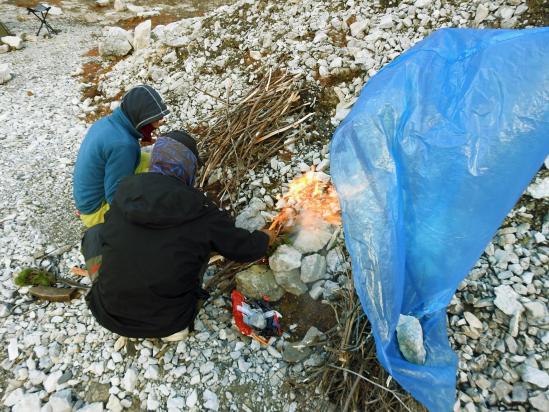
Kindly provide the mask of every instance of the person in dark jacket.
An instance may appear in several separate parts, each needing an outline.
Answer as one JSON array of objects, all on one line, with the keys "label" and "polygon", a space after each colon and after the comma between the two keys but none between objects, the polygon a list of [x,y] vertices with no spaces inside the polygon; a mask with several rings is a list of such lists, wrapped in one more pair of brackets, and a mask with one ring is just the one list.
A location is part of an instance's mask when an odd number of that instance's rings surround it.
[{"label": "person in dark jacket", "polygon": [[123,96],[120,107],[114,110],[112,114],[94,123],[87,133],[80,147],[75,165],[73,183],[73,196],[82,221],[87,227],[91,227],[104,221],[104,216],[110,205],[119,183],[123,177],[134,174],[140,164],[141,156],[139,139],[149,140],[154,129],[159,127],[162,120],[169,112],[160,95],[152,87],[145,85],[140,85],[133,88]]},{"label": "person in dark jacket", "polygon": [[271,235],[269,231],[249,231],[235,227],[234,222],[226,213],[221,211],[198,190],[193,187],[199,159],[195,141],[184,132],[172,132],[158,138],[153,150],[149,172],[124,178],[119,186],[101,229],[102,261],[98,276],[86,298],[90,309],[99,324],[113,332],[125,337],[148,338],[173,336],[179,332],[191,330],[197,311],[197,302],[202,294],[201,279],[211,253],[215,252],[237,262],[245,262],[257,260],[266,254]]}]

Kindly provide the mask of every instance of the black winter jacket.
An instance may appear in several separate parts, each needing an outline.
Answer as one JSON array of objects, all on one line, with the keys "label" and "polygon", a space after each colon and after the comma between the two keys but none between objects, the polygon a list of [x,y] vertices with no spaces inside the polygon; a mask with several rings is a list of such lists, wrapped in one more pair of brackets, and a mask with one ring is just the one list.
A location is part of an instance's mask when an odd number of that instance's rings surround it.
[{"label": "black winter jacket", "polygon": [[199,276],[212,251],[238,262],[255,261],[266,253],[268,245],[268,235],[259,231],[251,232],[235,227],[232,220],[226,213],[222,212],[199,191],[187,186],[176,178],[153,173],[146,173],[125,178],[119,186],[101,232],[103,242],[101,267],[98,279],[86,298],[93,315],[102,326],[120,335],[130,337],[165,337],[192,325],[196,311],[197,298],[200,290]]}]

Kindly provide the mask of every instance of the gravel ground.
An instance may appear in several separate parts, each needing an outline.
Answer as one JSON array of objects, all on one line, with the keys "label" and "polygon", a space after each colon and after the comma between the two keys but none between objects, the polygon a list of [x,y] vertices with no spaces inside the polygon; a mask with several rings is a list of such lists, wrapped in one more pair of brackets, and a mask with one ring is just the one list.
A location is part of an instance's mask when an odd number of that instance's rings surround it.
[{"label": "gravel ground", "polygon": [[[307,363],[290,366],[280,358],[285,344],[281,339],[268,349],[240,338],[231,326],[227,299],[220,298],[207,304],[199,319],[198,333],[179,345],[161,345],[147,340],[136,343],[134,355],[117,347],[117,338],[95,323],[81,298],[68,305],[52,303],[46,307],[28,304],[25,288],[16,290],[11,277],[26,265],[39,264],[66,273],[71,266],[82,263],[77,246],[82,228],[74,213],[71,191],[71,176],[76,152],[87,126],[83,119],[92,112],[110,106],[114,96],[140,82],[150,82],[161,90],[173,112],[169,120],[173,127],[191,127],[220,104],[212,96],[222,96],[229,78],[235,98],[242,96],[256,77],[257,68],[277,62],[303,77],[319,100],[316,128],[311,122],[299,131],[306,139],[286,147],[291,159],[274,158],[262,170],[250,171],[241,184],[241,207],[255,197],[270,205],[289,180],[314,164],[327,168],[330,159],[325,146],[334,127],[345,116],[364,83],[384,65],[438,27],[523,27],[543,20],[538,3],[517,0],[486,2],[447,2],[423,0],[400,2],[335,2],[310,0],[285,4],[243,1],[217,10],[205,18],[194,18],[153,32],[151,46],[126,58],[100,80],[98,98],[80,102],[83,87],[75,73],[87,59],[81,55],[94,46],[101,28],[59,16],[52,22],[64,31],[50,39],[27,39],[25,48],[0,55],[0,63],[8,63],[15,78],[0,87],[0,145],[0,270],[1,292],[0,316],[21,303],[14,313],[0,321],[2,383],[0,391],[5,407],[32,411],[47,403],[52,410],[210,410],[295,411],[298,407],[296,394],[282,389],[285,376],[307,369]],[[450,341],[460,357],[457,410],[549,410],[548,318],[547,314],[549,217],[547,168],[543,168],[456,294],[449,308]],[[3,3],[0,10],[4,24],[32,34],[36,26],[33,20],[17,21],[17,10]],[[263,181],[265,174],[272,183],[266,192]],[[319,405],[308,405],[299,410],[319,410]],[[176,46],[184,36],[186,47]]]}]

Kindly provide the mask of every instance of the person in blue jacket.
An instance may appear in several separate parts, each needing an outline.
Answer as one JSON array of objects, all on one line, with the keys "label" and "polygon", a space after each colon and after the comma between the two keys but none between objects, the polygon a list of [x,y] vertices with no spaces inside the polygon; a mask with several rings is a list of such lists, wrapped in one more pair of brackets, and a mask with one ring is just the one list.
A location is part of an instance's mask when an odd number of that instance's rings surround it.
[{"label": "person in blue jacket", "polygon": [[[104,222],[104,216],[109,208],[120,181],[124,177],[134,174],[143,159],[140,148],[139,139],[149,140],[153,131],[160,126],[163,119],[169,112],[159,93],[153,88],[147,85],[139,85],[128,91],[122,98],[121,105],[110,114],[93,124],[86,135],[79,150],[74,170],[73,185],[73,196],[81,219],[88,228]],[[147,164],[142,168],[147,171]]]}]

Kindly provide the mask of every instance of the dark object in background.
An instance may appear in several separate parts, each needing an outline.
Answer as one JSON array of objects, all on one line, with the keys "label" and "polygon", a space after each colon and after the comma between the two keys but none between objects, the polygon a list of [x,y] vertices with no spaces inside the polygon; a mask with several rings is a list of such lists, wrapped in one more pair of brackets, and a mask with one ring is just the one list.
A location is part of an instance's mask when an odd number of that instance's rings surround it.
[{"label": "dark object in background", "polygon": [[36,36],[39,36],[42,27],[46,27],[48,34],[57,34],[61,31],[53,28],[47,21],[47,17],[51,6],[46,6],[39,4],[33,7],[27,7],[28,14],[33,14],[40,20],[41,24]]},{"label": "dark object in background", "polygon": [[12,34],[6,26],[1,22],[0,23],[0,37],[11,36]]}]

